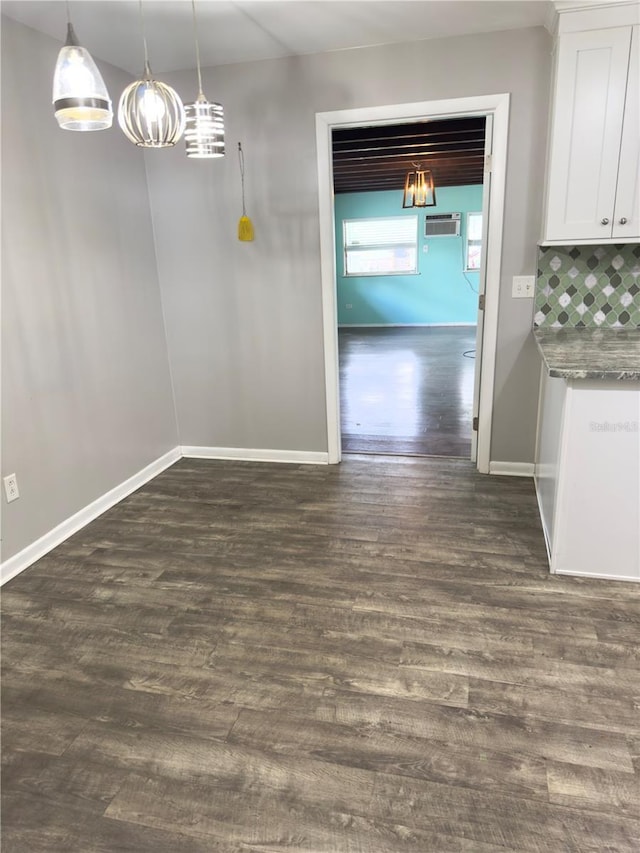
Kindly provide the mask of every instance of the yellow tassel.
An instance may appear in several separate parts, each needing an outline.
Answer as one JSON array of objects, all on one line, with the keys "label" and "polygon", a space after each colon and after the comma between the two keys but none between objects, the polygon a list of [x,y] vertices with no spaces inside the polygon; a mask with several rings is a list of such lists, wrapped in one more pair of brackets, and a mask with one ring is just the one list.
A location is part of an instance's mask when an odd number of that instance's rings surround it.
[{"label": "yellow tassel", "polygon": [[254,231],[252,222],[246,214],[245,203],[244,174],[244,156],[240,142],[238,142],[238,153],[241,177],[242,195],[242,215],[238,224],[238,240],[245,242],[250,242],[254,240]]},{"label": "yellow tassel", "polygon": [[254,232],[253,225],[248,216],[244,215],[240,219],[238,225],[238,240],[245,242],[249,242],[254,240]]}]

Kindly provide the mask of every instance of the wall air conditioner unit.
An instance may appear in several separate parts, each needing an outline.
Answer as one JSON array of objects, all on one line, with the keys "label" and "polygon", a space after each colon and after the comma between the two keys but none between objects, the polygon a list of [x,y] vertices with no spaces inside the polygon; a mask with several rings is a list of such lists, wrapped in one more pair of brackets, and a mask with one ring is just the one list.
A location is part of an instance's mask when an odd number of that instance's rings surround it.
[{"label": "wall air conditioner unit", "polygon": [[426,215],[425,220],[425,238],[436,237],[455,237],[460,236],[461,213],[450,213],[446,214],[438,214]]}]

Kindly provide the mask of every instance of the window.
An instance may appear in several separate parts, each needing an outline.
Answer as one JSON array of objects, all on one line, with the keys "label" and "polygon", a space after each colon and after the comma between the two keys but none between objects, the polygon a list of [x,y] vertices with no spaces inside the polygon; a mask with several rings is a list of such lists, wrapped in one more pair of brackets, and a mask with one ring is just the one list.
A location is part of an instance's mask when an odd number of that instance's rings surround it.
[{"label": "window", "polygon": [[398,216],[390,218],[376,218],[343,220],[344,242],[344,276],[363,276],[413,274],[417,274],[417,250],[418,216]]},{"label": "window", "polygon": [[482,213],[478,212],[469,212],[467,216],[466,247],[466,271],[479,271],[481,259],[482,237]]}]

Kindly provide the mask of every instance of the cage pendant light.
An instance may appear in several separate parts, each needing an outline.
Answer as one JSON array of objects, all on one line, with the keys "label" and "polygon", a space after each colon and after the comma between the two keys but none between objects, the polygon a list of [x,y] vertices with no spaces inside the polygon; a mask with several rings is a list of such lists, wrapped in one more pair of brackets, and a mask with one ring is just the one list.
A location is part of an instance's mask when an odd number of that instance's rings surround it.
[{"label": "cage pendant light", "polygon": [[65,44],[58,53],[53,82],[53,103],[56,119],[62,129],[78,131],[93,131],[111,128],[113,118],[112,105],[105,83],[90,53],[80,45],[70,20],[69,5],[67,1],[67,35]]},{"label": "cage pendant light", "polygon": [[191,158],[208,159],[223,156],[225,152],[224,131],[224,116],[222,104],[208,102],[203,92],[202,83],[200,57],[195,6],[195,0],[192,0],[193,21],[199,91],[195,102],[185,105],[186,124],[185,130],[186,155]]},{"label": "cage pendant light", "polygon": [[422,170],[418,164],[413,164],[415,168],[407,173],[405,184],[402,208],[419,207],[427,207],[436,205],[436,199],[434,182],[431,170]]},{"label": "cage pendant light", "polygon": [[143,78],[131,84],[122,92],[118,110],[118,123],[128,139],[139,147],[152,148],[160,148],[173,146],[179,141],[184,131],[185,123],[184,107],[178,93],[168,85],[153,79],[149,63],[146,38],[144,32],[144,20],[142,8],[142,0],[140,0],[140,11],[145,61]]}]

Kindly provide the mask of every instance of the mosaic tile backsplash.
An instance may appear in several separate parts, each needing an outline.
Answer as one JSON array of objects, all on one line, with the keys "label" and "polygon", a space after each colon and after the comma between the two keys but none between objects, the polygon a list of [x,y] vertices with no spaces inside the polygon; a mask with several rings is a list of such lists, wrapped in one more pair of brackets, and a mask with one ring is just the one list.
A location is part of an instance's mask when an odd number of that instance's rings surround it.
[{"label": "mosaic tile backsplash", "polygon": [[627,245],[539,247],[535,303],[534,326],[539,327],[615,327],[640,328],[640,244]]}]

